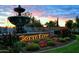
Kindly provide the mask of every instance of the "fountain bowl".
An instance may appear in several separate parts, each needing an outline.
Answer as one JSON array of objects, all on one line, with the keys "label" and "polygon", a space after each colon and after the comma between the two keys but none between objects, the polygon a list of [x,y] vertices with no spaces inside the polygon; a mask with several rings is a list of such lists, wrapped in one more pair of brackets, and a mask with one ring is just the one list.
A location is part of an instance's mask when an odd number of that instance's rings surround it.
[{"label": "fountain bowl", "polygon": [[30,19],[30,17],[22,16],[11,16],[7,18],[9,19],[8,20],[13,24],[17,26],[17,25],[21,25],[22,26],[28,23],[29,23]]}]

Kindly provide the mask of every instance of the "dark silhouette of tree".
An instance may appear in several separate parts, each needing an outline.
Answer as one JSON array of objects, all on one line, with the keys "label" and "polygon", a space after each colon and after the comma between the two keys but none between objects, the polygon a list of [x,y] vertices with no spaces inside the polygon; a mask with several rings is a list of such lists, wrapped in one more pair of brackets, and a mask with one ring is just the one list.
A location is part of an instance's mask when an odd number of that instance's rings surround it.
[{"label": "dark silhouette of tree", "polygon": [[52,21],[48,22],[44,25],[47,25],[47,27],[55,27],[56,25],[56,23]]},{"label": "dark silhouette of tree", "polygon": [[76,25],[78,29],[79,27],[79,19],[77,15],[76,20]]},{"label": "dark silhouette of tree", "polygon": [[68,29],[66,33],[68,34],[69,32],[69,36],[72,36],[72,34],[73,22],[72,20],[68,20],[65,25]]},{"label": "dark silhouette of tree", "polygon": [[59,18],[57,18],[56,25],[58,28],[59,26]]},{"label": "dark silhouette of tree", "polygon": [[77,23],[73,23],[73,27],[72,25],[73,28],[77,28]]},{"label": "dark silhouette of tree", "polygon": [[31,20],[33,24],[35,21],[35,17],[32,17]]},{"label": "dark silhouette of tree", "polygon": [[73,21],[71,20],[70,20],[66,22],[65,26],[70,29],[72,29],[73,25]]},{"label": "dark silhouette of tree", "polygon": [[43,27],[43,26],[40,22],[36,22],[32,24],[34,25],[32,26],[37,27]]},{"label": "dark silhouette of tree", "polygon": [[36,20],[36,19],[37,18],[33,17],[32,16],[30,26],[33,27],[43,27],[43,26],[40,22],[40,20]]}]

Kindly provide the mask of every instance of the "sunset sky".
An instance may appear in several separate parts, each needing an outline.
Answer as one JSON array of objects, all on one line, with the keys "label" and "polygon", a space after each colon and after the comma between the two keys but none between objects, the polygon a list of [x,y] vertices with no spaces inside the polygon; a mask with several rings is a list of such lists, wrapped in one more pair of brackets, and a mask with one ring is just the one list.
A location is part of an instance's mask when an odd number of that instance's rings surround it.
[{"label": "sunset sky", "polygon": [[[55,21],[57,18],[58,16],[59,20],[59,25],[61,26],[65,26],[65,22],[68,20],[75,20],[75,17],[79,15],[79,5],[23,5],[21,6],[27,10],[24,12],[31,12],[33,16],[34,16],[38,19],[40,19],[41,23],[44,24],[49,21]],[[0,5],[0,26],[4,26],[2,27],[9,26],[15,26],[11,24],[7,19],[7,17],[12,16],[16,13],[13,11],[13,8],[17,7],[17,5]]]}]

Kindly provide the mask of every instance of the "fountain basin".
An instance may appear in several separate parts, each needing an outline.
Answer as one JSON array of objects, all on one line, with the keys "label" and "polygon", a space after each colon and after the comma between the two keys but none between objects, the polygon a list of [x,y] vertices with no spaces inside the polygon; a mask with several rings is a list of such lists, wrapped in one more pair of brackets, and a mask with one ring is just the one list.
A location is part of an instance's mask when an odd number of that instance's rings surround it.
[{"label": "fountain basin", "polygon": [[17,26],[17,25],[21,25],[22,26],[28,23],[29,23],[30,19],[30,17],[22,16],[11,16],[7,18],[9,19],[8,20],[13,24]]},{"label": "fountain basin", "polygon": [[19,33],[24,33],[24,31],[23,26],[28,23],[29,23],[31,18],[30,17],[22,16],[11,16],[7,18],[9,19],[8,20],[13,24],[16,26],[16,32]]}]

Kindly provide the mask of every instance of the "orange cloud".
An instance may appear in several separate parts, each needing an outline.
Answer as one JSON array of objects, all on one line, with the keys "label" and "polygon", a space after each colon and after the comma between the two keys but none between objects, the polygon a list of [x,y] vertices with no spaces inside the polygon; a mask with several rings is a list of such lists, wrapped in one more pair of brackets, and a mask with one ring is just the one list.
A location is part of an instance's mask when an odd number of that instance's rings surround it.
[{"label": "orange cloud", "polygon": [[57,17],[49,16],[47,17],[49,21],[56,21],[57,19]]}]

